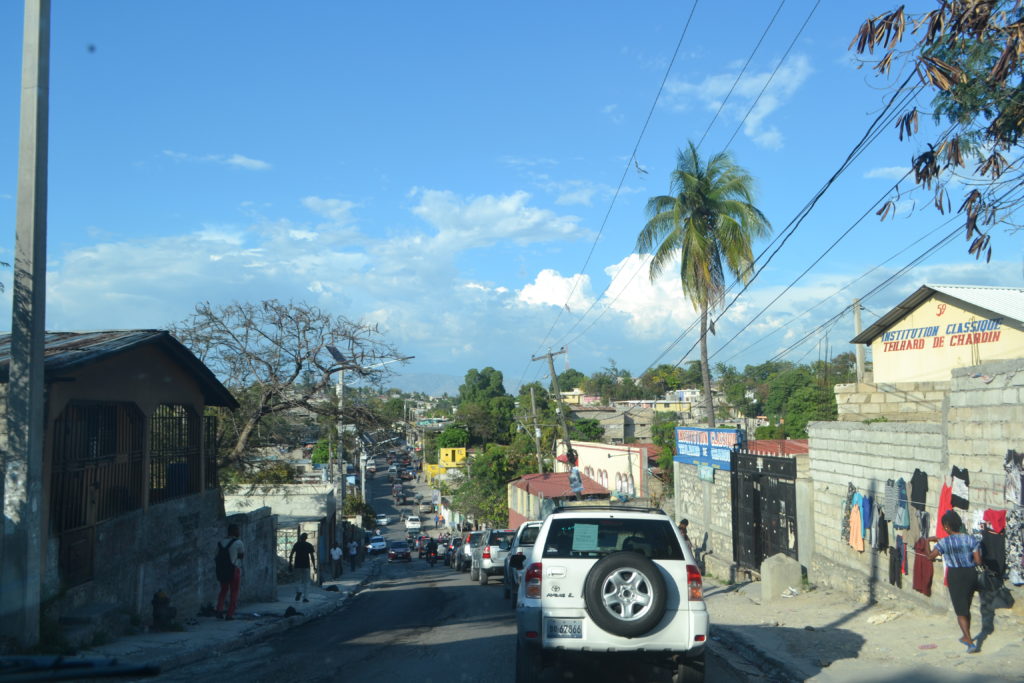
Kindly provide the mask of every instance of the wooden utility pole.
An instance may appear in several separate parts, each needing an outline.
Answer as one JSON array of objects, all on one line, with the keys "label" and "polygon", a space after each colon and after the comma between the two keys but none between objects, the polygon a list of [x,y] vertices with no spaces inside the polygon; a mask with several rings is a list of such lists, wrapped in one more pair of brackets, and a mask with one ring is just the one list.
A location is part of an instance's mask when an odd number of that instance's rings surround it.
[{"label": "wooden utility pole", "polygon": [[538,469],[538,473],[544,473],[541,442],[541,431],[537,421],[537,417],[534,387],[531,385],[530,389],[531,403],[531,408],[533,421],[535,446],[537,457]]},{"label": "wooden utility pole", "polygon": [[25,0],[20,131],[10,361],[7,394],[7,445],[2,474],[3,532],[0,556],[0,633],[27,647],[39,642],[39,629],[42,559],[41,525],[43,440],[46,239],[50,0]]},{"label": "wooden utility pole", "polygon": [[565,411],[562,404],[560,391],[553,363],[554,356],[566,353],[566,349],[563,346],[558,352],[550,352],[540,356],[532,357],[532,361],[547,360],[553,389],[556,402],[556,412],[558,416],[563,436],[563,441],[566,451],[567,463],[573,468],[576,464],[576,454],[572,448],[567,423],[565,417]]}]

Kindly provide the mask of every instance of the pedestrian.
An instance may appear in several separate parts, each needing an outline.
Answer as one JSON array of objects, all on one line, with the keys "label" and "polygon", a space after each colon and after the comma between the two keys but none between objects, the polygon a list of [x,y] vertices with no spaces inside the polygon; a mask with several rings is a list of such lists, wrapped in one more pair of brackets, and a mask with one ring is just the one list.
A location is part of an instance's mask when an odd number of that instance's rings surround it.
[{"label": "pedestrian", "polygon": [[928,542],[934,542],[935,546],[928,557],[933,560],[941,554],[947,570],[948,591],[962,636],[959,641],[967,647],[967,652],[973,654],[980,650],[970,634],[971,620],[970,609],[977,583],[976,567],[982,564],[980,549],[980,541],[967,533],[960,517],[953,509],[945,511],[941,519],[942,527],[948,535],[941,539],[933,536],[928,538]]},{"label": "pedestrian", "polygon": [[[244,545],[240,538],[239,525],[230,523],[227,530],[227,536],[218,542],[218,549],[215,560],[217,575],[220,586],[215,612],[218,618],[233,620],[236,609],[240,587],[241,563],[244,557]],[[224,612],[225,600],[228,595],[227,612]]]},{"label": "pedestrian", "polygon": [[306,533],[301,533],[297,542],[293,545],[289,557],[289,569],[295,568],[298,574],[298,585],[295,600],[299,601],[308,602],[308,591],[310,580],[310,569],[315,566],[315,550],[312,544],[308,543]]},{"label": "pedestrian", "polygon": [[350,571],[354,572],[356,568],[356,564],[359,550],[359,545],[354,539],[349,542],[348,547],[350,567]]},{"label": "pedestrian", "polygon": [[336,580],[342,573],[342,568],[343,552],[337,541],[335,541],[330,550],[330,554],[333,576]]},{"label": "pedestrian", "polygon": [[688,535],[688,519],[684,518],[678,522],[678,528],[683,538],[686,543],[692,554],[693,550],[692,543]]}]

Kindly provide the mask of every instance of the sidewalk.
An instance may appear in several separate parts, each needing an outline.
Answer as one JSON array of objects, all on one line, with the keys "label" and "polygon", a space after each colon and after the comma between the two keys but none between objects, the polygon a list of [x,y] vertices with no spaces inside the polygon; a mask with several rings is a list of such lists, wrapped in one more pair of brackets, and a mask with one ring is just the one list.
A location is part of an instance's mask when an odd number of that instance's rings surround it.
[{"label": "sidewalk", "polygon": [[[240,603],[234,621],[191,615],[181,615],[182,631],[140,633],[121,637],[110,643],[79,652],[81,657],[115,657],[123,663],[155,665],[166,671],[192,663],[213,655],[244,647],[270,636],[337,610],[362,587],[379,574],[386,561],[386,555],[368,557],[354,572],[349,572],[346,563],[345,572],[339,580],[324,581],[323,586],[310,588],[308,603],[295,602],[296,583],[287,583],[278,585],[276,602]],[[286,617],[285,612],[290,606],[299,613]],[[216,599],[216,591],[211,587],[211,600]],[[244,598],[244,576],[242,594]]]},{"label": "sidewalk", "polygon": [[[965,646],[958,642],[960,635],[952,611],[940,612],[883,597],[874,605],[859,604],[853,595],[827,589],[812,589],[767,602],[762,600],[760,583],[745,583],[728,586],[705,582],[705,596],[712,622],[711,648],[752,680],[873,681],[1024,681],[1024,622],[1004,609],[996,610],[993,633],[980,640],[981,652],[968,656]],[[982,629],[975,595],[972,631],[976,636]],[[750,667],[743,657],[766,663],[767,667]]]}]

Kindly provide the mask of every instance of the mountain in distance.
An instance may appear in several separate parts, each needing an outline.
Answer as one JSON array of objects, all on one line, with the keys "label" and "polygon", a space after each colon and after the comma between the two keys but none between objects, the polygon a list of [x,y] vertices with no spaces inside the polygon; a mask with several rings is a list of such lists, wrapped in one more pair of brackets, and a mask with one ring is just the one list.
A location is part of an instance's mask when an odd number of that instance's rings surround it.
[{"label": "mountain in distance", "polygon": [[433,397],[439,397],[447,393],[450,396],[458,396],[459,390],[463,380],[457,377],[449,375],[428,373],[396,373],[386,381],[386,385],[407,392],[417,392],[426,394]]}]

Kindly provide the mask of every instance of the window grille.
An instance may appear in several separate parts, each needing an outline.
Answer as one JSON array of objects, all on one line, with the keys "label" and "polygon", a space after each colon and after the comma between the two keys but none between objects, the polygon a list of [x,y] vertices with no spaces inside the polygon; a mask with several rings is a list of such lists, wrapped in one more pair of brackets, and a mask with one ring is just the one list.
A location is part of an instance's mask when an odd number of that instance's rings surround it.
[{"label": "window grille", "polygon": [[158,407],[151,419],[150,462],[150,503],[155,504],[200,492],[201,450],[199,422],[195,413],[191,408],[181,405],[163,404]]}]

